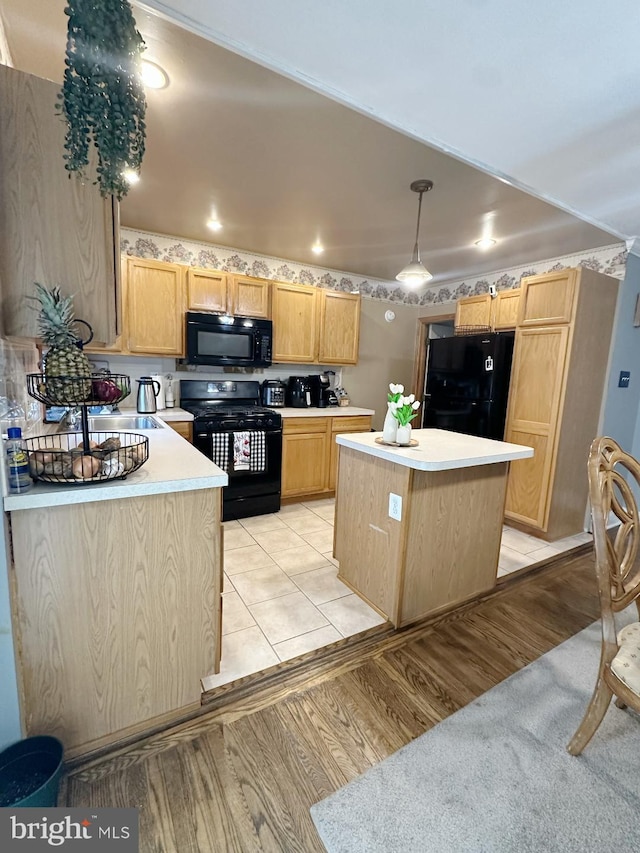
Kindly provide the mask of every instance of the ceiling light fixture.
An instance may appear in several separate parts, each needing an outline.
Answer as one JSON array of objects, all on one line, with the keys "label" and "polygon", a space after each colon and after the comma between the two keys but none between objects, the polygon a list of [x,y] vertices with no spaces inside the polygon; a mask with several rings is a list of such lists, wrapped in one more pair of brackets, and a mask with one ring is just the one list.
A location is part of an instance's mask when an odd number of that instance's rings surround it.
[{"label": "ceiling light fixture", "polygon": [[496,245],[496,240],[488,237],[484,237],[476,241],[475,240],[475,245],[482,250],[488,249]]},{"label": "ceiling light fixture", "polygon": [[324,248],[322,244],[321,244],[319,240],[316,240],[315,244],[312,246],[311,250],[314,254],[319,255],[323,253],[324,252]]},{"label": "ceiling light fixture", "polygon": [[432,180],[422,179],[411,182],[410,189],[414,192],[419,193],[419,201],[415,243],[411,262],[400,271],[396,277],[397,280],[410,287],[416,288],[424,284],[433,278],[432,274],[428,271],[422,263],[420,258],[419,241],[419,233],[422,197],[424,193],[429,191],[433,188],[433,184]]},{"label": "ceiling light fixture", "polygon": [[213,231],[220,231],[223,227],[221,222],[216,218],[210,218],[207,222],[207,227]]},{"label": "ceiling light fixture", "polygon": [[131,186],[136,184],[140,181],[140,177],[139,173],[132,169],[125,169],[122,175],[127,182]]},{"label": "ceiling light fixture", "polygon": [[165,89],[169,84],[169,77],[162,67],[156,63],[146,59],[141,59],[141,71],[143,84],[146,88],[157,89]]}]

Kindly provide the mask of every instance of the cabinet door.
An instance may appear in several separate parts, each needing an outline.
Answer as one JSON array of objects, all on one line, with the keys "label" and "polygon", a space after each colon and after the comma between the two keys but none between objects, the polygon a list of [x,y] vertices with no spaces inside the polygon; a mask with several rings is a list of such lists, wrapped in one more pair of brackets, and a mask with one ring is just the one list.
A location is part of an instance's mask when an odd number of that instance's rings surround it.
[{"label": "cabinet door", "polygon": [[181,265],[129,257],[127,265],[127,298],[128,348],[131,353],[141,353],[184,356],[184,269]]},{"label": "cabinet door", "polygon": [[505,441],[532,446],[535,454],[532,458],[512,461],[509,474],[506,503],[506,516],[544,531],[548,521],[548,510],[555,460],[560,410],[564,387],[569,330],[566,326],[517,330]]},{"label": "cabinet door", "polygon": [[318,361],[323,364],[356,364],[358,360],[360,312],[360,304],[361,298],[359,294],[342,293],[321,289],[318,294],[320,301],[320,325]]},{"label": "cabinet door", "polygon": [[37,314],[25,297],[34,295],[34,281],[48,288],[59,285],[64,295],[73,295],[75,315],[91,324],[96,343],[113,343],[116,337],[117,307],[116,259],[118,255],[117,205],[101,198],[98,188],[89,180],[82,181],[65,170],[63,161],[65,124],[56,113],[55,107],[59,86],[49,81],[0,65],[0,99],[3,115],[0,131],[0,273],[2,283],[4,334],[20,337],[38,337]]},{"label": "cabinet door", "polygon": [[318,292],[316,288],[279,282],[274,282],[272,290],[274,339],[273,362],[308,363],[317,362],[317,303]]},{"label": "cabinet door", "polygon": [[166,424],[184,438],[192,443],[193,441],[193,422],[189,421],[166,421]]},{"label": "cabinet door", "polygon": [[576,292],[577,270],[573,269],[568,269],[563,271],[524,278],[521,284],[521,294],[519,318],[518,322],[520,326],[544,326],[552,324],[565,324],[570,322],[572,318],[572,311]]},{"label": "cabinet door", "polygon": [[487,331],[491,326],[492,314],[492,299],[489,293],[459,299],[456,305],[455,325],[456,329],[464,327],[481,327]]},{"label": "cabinet door", "polygon": [[329,490],[334,491],[337,483],[337,477],[339,453],[339,448],[335,438],[339,434],[369,432],[371,428],[371,416],[348,416],[346,417],[336,417],[332,418],[330,458],[329,464],[328,483]]},{"label": "cabinet door", "polygon": [[[325,491],[327,487],[327,438],[326,425],[322,425],[324,430],[315,432],[303,432],[283,435],[282,481],[281,490],[282,497],[289,497],[317,493]],[[325,419],[327,426],[330,419]]]},{"label": "cabinet door", "polygon": [[231,290],[231,296],[229,309],[231,314],[238,316],[271,319],[271,282],[267,280],[243,276],[233,276]]},{"label": "cabinet door", "polygon": [[493,328],[497,331],[515,329],[517,325],[521,291],[519,288],[499,292],[495,300],[493,324]]},{"label": "cabinet door", "polygon": [[205,311],[225,313],[228,309],[229,276],[225,273],[213,270],[189,267],[187,271],[187,291],[188,309],[195,311]]}]

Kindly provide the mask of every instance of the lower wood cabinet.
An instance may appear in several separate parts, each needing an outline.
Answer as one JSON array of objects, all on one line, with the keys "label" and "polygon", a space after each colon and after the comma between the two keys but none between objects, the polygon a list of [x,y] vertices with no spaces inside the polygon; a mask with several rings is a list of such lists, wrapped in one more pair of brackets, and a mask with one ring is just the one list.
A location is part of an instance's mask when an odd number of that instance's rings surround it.
[{"label": "lower wood cabinet", "polygon": [[193,421],[164,421],[168,426],[190,442],[193,443]]},{"label": "lower wood cabinet", "polygon": [[368,432],[371,427],[371,416],[343,416],[337,417],[321,416],[317,417],[283,418],[283,425],[282,498],[300,498],[334,492],[336,487],[338,459],[338,447],[335,440],[336,434],[354,432]]}]

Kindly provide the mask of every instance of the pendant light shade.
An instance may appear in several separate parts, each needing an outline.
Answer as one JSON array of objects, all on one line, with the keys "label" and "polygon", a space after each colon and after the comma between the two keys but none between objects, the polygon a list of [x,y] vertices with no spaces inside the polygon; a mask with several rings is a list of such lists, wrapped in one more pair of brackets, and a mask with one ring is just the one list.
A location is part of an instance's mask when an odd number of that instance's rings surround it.
[{"label": "pendant light shade", "polygon": [[426,283],[434,277],[431,274],[422,263],[420,258],[419,241],[419,235],[422,195],[433,188],[433,184],[432,180],[422,179],[411,183],[410,188],[414,192],[419,193],[419,201],[415,243],[411,262],[406,266],[397,274],[396,279],[409,287],[416,288]]}]

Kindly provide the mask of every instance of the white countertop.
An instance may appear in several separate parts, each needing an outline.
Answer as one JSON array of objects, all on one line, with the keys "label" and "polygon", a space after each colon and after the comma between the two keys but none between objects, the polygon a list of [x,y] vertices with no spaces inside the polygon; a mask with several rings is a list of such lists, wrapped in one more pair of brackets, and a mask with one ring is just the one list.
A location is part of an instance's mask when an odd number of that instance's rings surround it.
[{"label": "white countertop", "polygon": [[403,466],[419,470],[430,471],[446,470],[491,464],[525,458],[533,457],[533,449],[529,447],[437,429],[412,430],[412,439],[418,440],[418,447],[396,447],[377,444],[374,439],[381,437],[382,433],[354,433],[335,436],[338,444]]},{"label": "white countertop", "polygon": [[271,407],[284,418],[299,417],[329,417],[352,416],[373,416],[376,410],[351,406],[333,406],[320,408],[316,407],[303,408],[291,407]]},{"label": "white countertop", "polygon": [[[173,408],[159,410],[152,415],[166,422],[187,421],[193,421],[194,417],[193,414],[179,407],[175,407]],[[123,407],[119,409],[122,415],[134,415],[139,414],[135,408],[131,407]]]},{"label": "white countertop", "polygon": [[[126,478],[89,484],[53,484],[38,482],[27,492],[21,495],[10,495],[4,498],[4,510],[11,511],[97,501],[220,487],[227,485],[229,476],[167,425],[157,429],[134,431],[149,437],[149,458],[138,470],[131,473]],[[149,416],[159,421],[164,412]],[[187,419],[181,416],[177,420]]]}]

